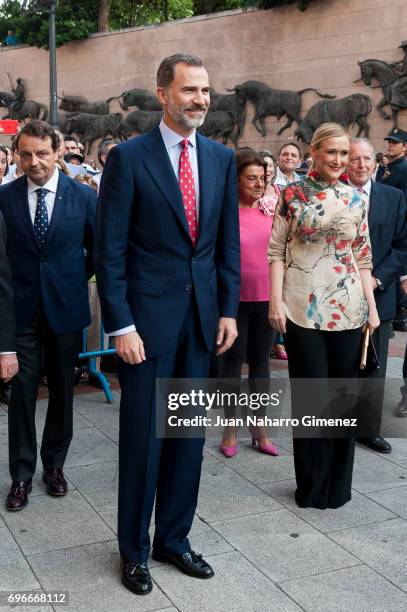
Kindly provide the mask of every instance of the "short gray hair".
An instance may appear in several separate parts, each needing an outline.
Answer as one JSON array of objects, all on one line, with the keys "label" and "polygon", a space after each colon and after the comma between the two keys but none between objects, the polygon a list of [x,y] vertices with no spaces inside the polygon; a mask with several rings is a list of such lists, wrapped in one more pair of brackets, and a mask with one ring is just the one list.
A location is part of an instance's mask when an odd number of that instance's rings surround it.
[{"label": "short gray hair", "polygon": [[359,138],[350,138],[350,145],[355,144],[359,144],[363,143],[367,145],[371,148],[372,152],[372,157],[375,157],[375,149],[372,143],[366,138],[357,137]]},{"label": "short gray hair", "polygon": [[175,66],[179,63],[184,63],[190,66],[197,66],[202,67],[203,63],[200,58],[187,54],[177,53],[162,60],[157,71],[157,87],[167,88],[174,79],[174,72]]}]

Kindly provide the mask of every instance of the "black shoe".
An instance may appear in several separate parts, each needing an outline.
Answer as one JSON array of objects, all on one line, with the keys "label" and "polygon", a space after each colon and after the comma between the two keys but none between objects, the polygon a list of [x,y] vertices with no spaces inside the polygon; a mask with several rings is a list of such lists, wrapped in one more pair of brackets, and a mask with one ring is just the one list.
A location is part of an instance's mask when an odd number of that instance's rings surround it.
[{"label": "black shoe", "polygon": [[173,564],[184,573],[197,578],[206,579],[214,576],[214,572],[212,568],[202,557],[203,556],[192,551],[181,554],[170,554],[153,550],[152,555],[152,559],[162,562],[167,562]]},{"label": "black shoe", "polygon": [[43,482],[47,484],[47,494],[54,496],[64,496],[68,491],[68,486],[67,482],[64,477],[63,468],[45,468],[42,477]]},{"label": "black shoe", "polygon": [[32,489],[32,485],[31,480],[26,482],[24,481],[13,481],[6,500],[6,507],[8,511],[18,511],[22,509],[27,506],[28,502],[28,495]]},{"label": "black shoe", "polygon": [[393,327],[393,323],[390,323],[389,328],[389,338],[391,339],[395,337],[395,332]]},{"label": "black shoe", "polygon": [[396,416],[400,418],[404,418],[407,417],[407,397],[402,397],[396,408]]},{"label": "black shoe", "polygon": [[376,437],[366,438],[362,438],[358,439],[358,442],[377,452],[387,454],[392,452],[392,448],[389,442],[385,440],[381,435]]},{"label": "black shoe", "polygon": [[139,563],[127,562],[123,564],[122,582],[125,587],[134,593],[141,595],[146,595],[152,591],[153,585],[147,564],[148,563]]}]

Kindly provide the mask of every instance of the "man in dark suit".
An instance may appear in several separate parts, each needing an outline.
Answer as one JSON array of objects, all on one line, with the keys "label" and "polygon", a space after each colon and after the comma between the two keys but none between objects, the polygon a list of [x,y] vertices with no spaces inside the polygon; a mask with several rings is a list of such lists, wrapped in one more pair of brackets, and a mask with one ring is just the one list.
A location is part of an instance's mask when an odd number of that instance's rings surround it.
[{"label": "man in dark suit", "polygon": [[200,578],[210,578],[214,572],[202,557],[191,550],[188,537],[196,507],[202,461],[203,439],[157,439],[156,434],[155,378],[199,378],[208,377],[211,353],[216,343],[218,355],[228,349],[237,335],[235,321],[240,291],[240,260],[235,160],[232,151],[199,135],[195,129],[203,123],[209,104],[208,75],[199,58],[178,54],[163,60],[157,72],[157,94],[163,106],[163,121],[150,133],[128,141],[111,150],[103,173],[97,219],[95,263],[106,331],[116,336],[116,349],[120,358],[119,375],[122,392],[120,416],[119,492],[118,538],[123,564],[122,581],[127,588],[138,594],[151,592],[152,583],[147,564],[150,547],[148,532],[155,495],[156,507],[153,558],[173,564],[186,574]]},{"label": "man in dark suit", "polygon": [[3,216],[0,211],[0,310],[1,314],[0,319],[0,380],[7,381],[11,380],[18,370],[18,362],[16,356],[16,349],[15,326],[14,306],[11,275],[7,255],[7,244],[6,227]]},{"label": "man in dark suit", "polygon": [[[405,196],[399,189],[372,181],[371,177],[375,163],[374,148],[367,139],[352,139],[349,154],[348,172],[350,182],[362,195],[368,208],[368,221],[373,260],[372,281],[377,308],[381,323],[373,335],[372,339],[378,355],[380,367],[373,376],[384,379],[386,375],[388,350],[390,334],[390,327],[396,308],[396,287],[400,274],[407,268],[407,213]],[[376,413],[377,435],[359,440],[377,452],[391,453],[391,445],[379,434],[384,390],[384,380],[382,385],[374,388],[379,392],[376,398]]]},{"label": "man in dark suit", "polygon": [[12,274],[16,319],[18,374],[13,380],[9,409],[9,461],[12,484],[6,503],[7,510],[18,511],[26,506],[36,465],[37,453],[35,423],[35,411],[43,351],[49,390],[49,401],[41,448],[41,457],[44,469],[43,477],[49,495],[66,495],[67,485],[62,470],[72,436],[74,366],[80,348],[81,330],[90,323],[90,315],[87,296],[87,277],[92,274],[91,263],[96,196],[93,190],[66,177],[56,166],[58,151],[58,137],[51,126],[41,121],[33,121],[22,128],[17,137],[17,146],[24,176],[0,189],[0,207],[6,223],[8,236],[8,256]]}]

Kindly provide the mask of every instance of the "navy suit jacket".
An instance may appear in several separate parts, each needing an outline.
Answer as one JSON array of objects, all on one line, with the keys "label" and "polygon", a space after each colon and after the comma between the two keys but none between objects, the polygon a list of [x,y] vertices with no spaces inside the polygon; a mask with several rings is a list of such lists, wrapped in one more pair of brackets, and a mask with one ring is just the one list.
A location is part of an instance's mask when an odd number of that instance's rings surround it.
[{"label": "navy suit jacket", "polygon": [[88,302],[87,279],[92,273],[92,258],[94,223],[96,206],[96,193],[90,188],[71,179],[59,171],[59,177],[55,203],[43,250],[35,237],[28,203],[27,178],[24,176],[0,189],[0,207],[6,223],[8,235],[7,252],[12,273],[16,316],[17,334],[22,334],[31,320],[41,297],[45,314],[49,325],[56,334],[65,334],[81,330],[90,323],[90,314]]},{"label": "navy suit jacket", "polygon": [[12,352],[16,350],[14,305],[11,274],[8,261],[6,249],[7,244],[6,227],[3,217],[0,211],[0,314],[0,352]]},{"label": "navy suit jacket", "polygon": [[368,218],[373,260],[373,269],[372,274],[380,279],[383,284],[385,291],[375,289],[375,298],[379,316],[381,320],[389,320],[394,317],[396,309],[396,286],[400,275],[407,274],[407,212],[405,196],[399,189],[372,181]]},{"label": "navy suit jacket", "polygon": [[240,256],[236,170],[233,151],[198,134],[197,149],[200,189],[199,237],[195,250],[192,245],[179,186],[158,127],[148,134],[133,138],[111,150],[102,177],[97,214],[95,265],[106,331],[114,331],[126,327],[134,323],[143,340],[148,358],[160,357],[175,345],[193,291],[197,303],[203,336],[208,350],[213,350],[219,316],[235,317],[238,309],[240,286]]}]

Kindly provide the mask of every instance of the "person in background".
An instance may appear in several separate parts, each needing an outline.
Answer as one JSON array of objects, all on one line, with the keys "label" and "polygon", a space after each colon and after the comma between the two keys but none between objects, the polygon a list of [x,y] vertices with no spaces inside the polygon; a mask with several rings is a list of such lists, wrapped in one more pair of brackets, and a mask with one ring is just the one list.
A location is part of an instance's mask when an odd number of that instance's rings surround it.
[{"label": "person in background", "polygon": [[5,38],[3,44],[6,46],[16,46],[18,43],[18,41],[14,31],[12,30],[8,30],[7,36]]},{"label": "person in background", "polygon": [[67,153],[64,157],[64,161],[68,164],[72,164],[78,166],[82,166],[84,159],[82,153],[71,152]]},{"label": "person in background", "polygon": [[[249,368],[249,379],[256,384],[261,380],[270,379],[269,359],[274,334],[268,320],[269,277],[267,261],[267,246],[269,242],[277,198],[264,195],[266,180],[267,164],[261,156],[251,149],[243,149],[236,152],[238,180],[238,196],[240,235],[241,273],[241,287],[239,308],[237,318],[238,337],[233,345],[221,358],[219,372],[221,378],[240,379],[243,362],[247,359]],[[260,451],[272,455],[279,455],[278,449],[268,437],[266,427],[250,427],[253,445],[257,444]],[[230,458],[237,454],[237,429],[233,426],[228,426],[224,429],[220,449],[226,457]],[[225,409],[226,418],[232,415]]]},{"label": "person in background", "polygon": [[15,141],[13,141],[12,148],[12,157],[14,161],[13,166],[9,170],[2,182],[3,185],[10,183],[18,178],[23,175],[23,170],[22,172],[20,160],[16,146]]},{"label": "person in background", "polygon": [[[380,324],[374,297],[371,277],[372,263],[366,209],[360,194],[340,180],[348,161],[350,143],[348,135],[342,126],[332,123],[324,123],[316,130],[311,141],[312,169],[305,178],[286,187],[283,191],[275,215],[269,250],[271,297],[270,302],[270,321],[274,328],[285,335],[291,390],[292,409],[294,413],[304,406],[303,386],[296,379],[318,379],[318,384],[312,389],[314,409],[323,409],[330,396],[329,378],[358,378],[362,335],[365,324],[372,333]],[[355,442],[352,438],[294,438],[294,459],[297,487],[295,498],[299,507],[338,508],[351,499],[351,488]]]},{"label": "person in background", "polygon": [[8,155],[7,150],[5,146],[0,144],[0,185],[5,183],[3,183],[3,182],[5,178],[8,173],[9,168],[8,161]]},{"label": "person in background", "polygon": [[301,151],[298,145],[294,141],[289,141],[282,145],[280,148],[277,159],[278,167],[277,165],[276,176],[274,182],[280,189],[292,182],[300,180],[301,176],[295,172],[296,168],[297,168],[301,158]]}]

